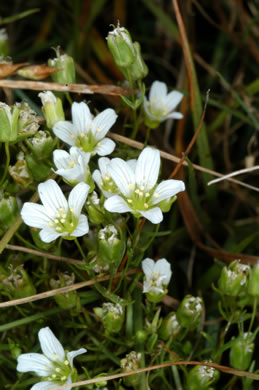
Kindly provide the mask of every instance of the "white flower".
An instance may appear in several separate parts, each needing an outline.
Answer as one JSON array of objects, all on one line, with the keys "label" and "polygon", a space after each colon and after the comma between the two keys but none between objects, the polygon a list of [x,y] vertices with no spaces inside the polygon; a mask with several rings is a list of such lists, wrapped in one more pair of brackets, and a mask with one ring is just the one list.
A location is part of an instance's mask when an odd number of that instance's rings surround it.
[{"label": "white flower", "polygon": [[[98,161],[99,170],[95,170],[92,175],[92,177],[102,192],[103,192],[104,196],[108,198],[113,195],[119,193],[119,190],[117,186],[111,177],[111,176],[108,170],[109,165],[112,160],[106,157],[101,157]],[[136,163],[137,159],[133,159],[126,161],[126,162],[133,171],[135,171]]]},{"label": "white flower", "polygon": [[[48,327],[40,329],[38,336],[43,354],[35,353],[31,353],[21,354],[18,358],[17,372],[33,372],[38,376],[43,377],[44,381],[38,383],[32,386],[30,390],[48,390],[63,384],[72,384],[72,375],[76,372],[73,366],[73,358],[88,351],[84,347],[76,351],[65,352],[63,347],[59,341]],[[69,386],[67,390],[72,389]]]},{"label": "white flower", "polygon": [[151,301],[156,302],[160,301],[163,296],[167,293],[167,287],[170,281],[172,275],[171,266],[169,262],[165,259],[160,259],[155,262],[151,258],[147,258],[142,261],[142,268],[145,275],[144,283],[143,288],[143,293],[148,293]]},{"label": "white flower", "polygon": [[72,105],[72,123],[67,121],[60,121],[54,124],[53,131],[56,136],[69,145],[76,146],[81,150],[85,152],[89,152],[93,155],[97,154],[101,156],[104,156],[112,153],[115,147],[115,143],[110,139],[104,137],[115,122],[117,117],[116,112],[112,109],[107,109],[98,114],[93,120],[88,106],[84,102],[78,103],[74,102]]},{"label": "white flower", "polygon": [[134,171],[129,164],[119,158],[112,159],[108,167],[109,173],[120,191],[120,195],[113,195],[105,201],[104,206],[108,211],[122,213],[127,212],[131,212],[138,217],[141,215],[155,224],[162,222],[163,216],[159,203],[166,199],[173,197],[178,193],[185,190],[185,186],[183,182],[178,180],[167,180],[163,181],[159,184],[157,184],[160,166],[160,155],[159,151],[147,146],[140,154]]},{"label": "white flower", "polygon": [[91,155],[92,154],[83,152],[76,147],[70,147],[69,153],[63,150],[55,150],[53,153],[53,159],[54,163],[58,169],[54,172],[59,175],[63,177],[66,181],[74,185],[75,184],[81,182],[86,182],[90,175],[90,171],[88,165]]},{"label": "white flower", "polygon": [[174,111],[177,105],[179,104],[183,97],[183,94],[177,91],[173,91],[167,94],[167,87],[165,83],[158,81],[153,81],[149,94],[149,100],[147,100],[145,96],[144,101],[144,108],[147,119],[152,123],[153,122],[157,124],[157,125],[153,127],[157,127],[159,123],[169,118],[179,119],[184,118],[182,114]]},{"label": "white flower", "polygon": [[39,195],[43,205],[27,202],[23,206],[21,212],[21,216],[25,223],[30,226],[41,229],[40,234],[40,238],[45,242],[50,242],[61,236],[67,239],[81,236],[87,233],[89,229],[87,216],[80,214],[87,197],[89,189],[88,185],[84,183],[80,183],[75,186],[70,193],[67,201],[63,193],[57,183],[53,180],[49,180],[44,183],[39,184],[38,189]]},{"label": "white flower", "polygon": [[57,101],[56,96],[50,91],[45,91],[38,94],[38,95],[40,98],[43,106],[44,106],[48,103],[51,103],[55,105]]}]

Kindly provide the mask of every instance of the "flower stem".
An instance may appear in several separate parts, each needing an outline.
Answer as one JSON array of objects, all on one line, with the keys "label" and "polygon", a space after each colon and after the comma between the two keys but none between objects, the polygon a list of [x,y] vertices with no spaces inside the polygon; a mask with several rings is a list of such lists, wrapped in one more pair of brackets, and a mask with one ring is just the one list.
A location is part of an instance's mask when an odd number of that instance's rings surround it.
[{"label": "flower stem", "polygon": [[149,126],[146,131],[146,135],[144,144],[143,148],[145,148],[149,140],[151,128]]},{"label": "flower stem", "polygon": [[74,240],[79,250],[79,251],[82,256],[84,260],[88,260],[87,259],[83,250],[77,238],[74,239],[76,240]]}]

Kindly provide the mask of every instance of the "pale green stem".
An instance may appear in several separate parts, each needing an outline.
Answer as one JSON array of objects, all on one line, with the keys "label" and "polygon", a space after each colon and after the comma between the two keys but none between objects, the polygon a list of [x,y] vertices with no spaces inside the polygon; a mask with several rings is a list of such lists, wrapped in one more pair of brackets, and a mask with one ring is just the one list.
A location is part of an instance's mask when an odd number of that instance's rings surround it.
[{"label": "pale green stem", "polygon": [[8,169],[10,162],[10,155],[9,144],[7,141],[5,144],[6,161],[4,172],[2,178],[0,182],[0,187],[2,186],[5,180],[8,170]]}]

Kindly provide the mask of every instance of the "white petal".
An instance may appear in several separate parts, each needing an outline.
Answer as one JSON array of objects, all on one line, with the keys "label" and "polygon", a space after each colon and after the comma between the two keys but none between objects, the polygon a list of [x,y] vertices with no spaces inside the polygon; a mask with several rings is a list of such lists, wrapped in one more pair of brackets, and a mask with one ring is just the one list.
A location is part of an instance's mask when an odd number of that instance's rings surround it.
[{"label": "white petal", "polygon": [[127,212],[131,212],[133,211],[128,205],[124,199],[118,195],[114,195],[109,198],[104,202],[104,206],[108,211],[113,212],[122,213]]},{"label": "white petal", "polygon": [[154,268],[154,273],[159,274],[165,276],[165,277],[163,280],[163,284],[168,285],[172,275],[171,266],[169,262],[165,259],[164,258],[156,261]]},{"label": "white petal", "polygon": [[85,353],[88,351],[84,348],[81,348],[81,349],[74,351],[69,352],[67,353],[67,357],[70,363],[70,366],[73,367],[73,359],[77,356]]},{"label": "white petal", "polygon": [[36,375],[41,376],[47,376],[52,373],[53,368],[51,363],[48,358],[41,354],[37,353],[25,353],[27,354],[22,354],[17,358],[18,363],[17,367],[17,371],[22,372],[34,372]]},{"label": "white petal", "polygon": [[142,185],[146,190],[150,190],[157,182],[160,166],[160,154],[158,150],[150,147],[146,147],[141,153],[137,161],[136,172],[136,182],[140,188]]},{"label": "white petal", "polygon": [[177,119],[181,119],[183,118],[183,114],[182,114],[179,112],[174,112],[166,116],[166,119],[170,118]]},{"label": "white petal", "polygon": [[146,211],[139,211],[141,215],[147,219],[154,224],[156,224],[160,223],[163,219],[163,215],[161,210],[159,207],[155,207],[151,209]]},{"label": "white petal", "polygon": [[86,216],[84,215],[80,215],[78,223],[76,229],[70,234],[75,237],[79,237],[84,235],[88,233],[89,229],[88,220]]},{"label": "white petal", "polygon": [[[47,390],[52,389],[57,387],[58,386],[57,382],[56,384],[52,382],[44,381],[42,382],[40,382],[32,386],[30,390]],[[66,390],[69,390],[67,387]]]},{"label": "white petal", "polygon": [[116,145],[115,142],[108,138],[105,138],[98,142],[98,145],[95,150],[95,153],[101,156],[105,156],[111,154],[114,150]]},{"label": "white petal", "polygon": [[178,104],[179,104],[182,99],[184,95],[180,92],[176,91],[173,91],[169,93],[166,98],[165,103],[168,110],[168,112],[170,112],[175,109]]},{"label": "white petal", "polygon": [[152,197],[152,204],[156,204],[163,200],[164,200],[176,195],[176,194],[185,190],[185,186],[183,181],[179,180],[175,180],[171,179],[172,180],[166,180],[161,182],[157,187]]},{"label": "white petal", "polygon": [[99,168],[102,176],[105,176],[106,175],[108,166],[111,160],[109,158],[105,157],[101,157],[100,159],[99,157],[98,164]]},{"label": "white petal", "polygon": [[50,217],[54,217],[60,208],[63,208],[65,212],[67,209],[67,201],[62,191],[59,186],[54,180],[51,179],[43,183],[39,184],[38,189],[39,195],[42,202],[46,210]]},{"label": "white petal", "polygon": [[93,179],[98,186],[100,190],[101,189],[102,190],[101,184],[102,178],[100,171],[96,169],[93,173],[92,176]]},{"label": "white petal", "polygon": [[55,166],[59,169],[67,169],[71,161],[71,157],[67,151],[56,149],[53,153],[53,159]]},{"label": "white petal", "polygon": [[67,121],[59,121],[54,125],[53,130],[54,134],[60,139],[69,145],[73,146],[74,144],[75,146],[77,135],[78,135],[76,130],[73,124]]},{"label": "white petal", "polygon": [[77,184],[72,190],[69,195],[68,202],[69,207],[74,210],[75,214],[78,218],[80,214],[84,204],[86,201],[87,197],[90,187],[89,185],[81,182],[82,183]]},{"label": "white petal", "polygon": [[44,229],[40,231],[39,235],[42,241],[48,243],[52,242],[53,241],[60,236],[62,236],[66,234],[64,233],[59,233],[57,232],[53,229],[49,227],[48,228],[44,228]]},{"label": "white petal", "polygon": [[84,165],[88,165],[91,155],[91,153],[86,152],[82,151],[77,147],[74,146],[70,148],[69,152],[71,156],[74,161],[78,161],[79,163],[80,158],[81,158],[84,164]]},{"label": "white petal", "polygon": [[127,160],[126,162],[134,173],[136,172],[137,160],[138,159],[129,159],[131,160]]},{"label": "white petal", "polygon": [[64,349],[60,342],[59,341],[55,336],[49,327],[46,327],[41,329],[40,330],[38,335],[41,347],[41,348],[45,356],[51,360],[56,360],[61,361],[63,362],[65,358],[65,354]]},{"label": "white petal", "polygon": [[93,121],[92,125],[92,129],[93,133],[94,134],[96,139],[99,140],[103,139],[115,122],[117,118],[117,115],[114,110],[109,108],[110,109],[106,109],[97,115]]},{"label": "white petal", "polygon": [[83,133],[87,133],[88,127],[90,123],[91,125],[92,120],[91,119],[91,115],[90,111],[88,107],[84,102],[78,103],[74,102],[72,105],[72,121],[75,128],[76,128],[77,134]]},{"label": "white petal", "polygon": [[23,206],[21,212],[21,216],[24,222],[28,225],[37,228],[42,228],[47,227],[49,226],[50,216],[48,215],[44,206],[40,205],[30,202],[26,202]]},{"label": "white petal", "polygon": [[127,197],[131,194],[135,187],[135,177],[134,173],[128,164],[123,160],[119,158],[114,158],[109,165],[108,170],[113,180],[119,189],[122,194],[126,197]]},{"label": "white petal", "polygon": [[167,87],[165,83],[163,82],[158,81],[154,81],[151,86],[150,92],[149,95],[149,100],[151,103],[152,105],[152,100],[154,99],[158,100],[162,100],[166,97],[167,93]]},{"label": "white petal", "polygon": [[147,279],[150,279],[153,272],[154,267],[155,263],[151,258],[147,258],[143,260],[141,265],[142,267],[142,269]]}]

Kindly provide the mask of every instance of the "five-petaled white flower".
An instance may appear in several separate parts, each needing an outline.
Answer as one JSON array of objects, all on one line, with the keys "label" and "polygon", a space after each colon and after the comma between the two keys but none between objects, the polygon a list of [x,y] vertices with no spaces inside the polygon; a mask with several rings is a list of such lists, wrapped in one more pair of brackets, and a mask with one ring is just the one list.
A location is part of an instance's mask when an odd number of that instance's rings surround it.
[{"label": "five-petaled white flower", "polygon": [[183,118],[183,114],[173,111],[183,98],[183,94],[177,91],[173,91],[167,94],[167,87],[165,83],[158,81],[154,81],[151,86],[149,94],[149,101],[145,96],[144,101],[144,108],[146,119],[146,123],[149,127],[153,128],[158,127],[159,123],[169,118],[179,119]]},{"label": "five-petaled white flower", "polygon": [[[38,376],[42,377],[43,381],[36,384],[31,387],[31,390],[48,390],[63,384],[71,384],[76,376],[76,371],[73,367],[73,358],[88,351],[84,348],[75,351],[65,352],[63,347],[59,341],[48,327],[40,329],[38,336],[43,354],[35,353],[31,353],[21,354],[18,358],[17,372],[33,372]],[[71,387],[67,387],[67,390],[71,390]]]},{"label": "five-petaled white flower", "polygon": [[123,160],[119,158],[112,159],[108,167],[108,172],[120,191],[120,195],[113,195],[105,201],[104,206],[108,211],[122,213],[127,212],[131,212],[137,217],[143,216],[154,224],[161,223],[163,216],[159,203],[176,195],[177,193],[185,190],[185,186],[182,180],[167,180],[163,181],[159,184],[157,184],[160,166],[160,155],[159,151],[147,146],[140,154],[136,164],[135,171]]},{"label": "five-petaled white flower", "polygon": [[58,169],[54,172],[59,175],[63,177],[66,181],[74,185],[81,182],[87,183],[91,176],[90,170],[88,165],[91,155],[92,154],[83,152],[78,148],[76,147],[70,147],[69,153],[63,150],[56,149],[53,153],[53,159],[54,163]]},{"label": "five-petaled white flower", "polygon": [[170,281],[172,275],[171,266],[169,262],[165,259],[160,259],[155,262],[155,261],[149,258],[147,258],[142,261],[142,268],[145,275],[144,283],[143,288],[143,293],[147,293],[147,296],[151,302],[159,302],[162,298],[167,292],[167,287]]},{"label": "five-petaled white flower", "polygon": [[[92,177],[102,192],[103,192],[104,196],[108,198],[113,195],[119,193],[119,190],[117,186],[111,177],[111,176],[108,169],[109,165],[112,160],[106,157],[101,157],[98,161],[99,170],[95,170],[92,175]],[[126,161],[130,168],[135,172],[136,164],[137,159],[133,159]]]},{"label": "five-petaled white flower", "polygon": [[75,186],[70,193],[67,201],[62,191],[58,185],[54,180],[49,180],[38,185],[38,189],[39,195],[43,205],[27,202],[23,206],[21,212],[21,216],[25,223],[30,226],[41,229],[40,234],[40,238],[45,242],[50,242],[56,239],[57,237],[62,236],[66,239],[71,239],[87,234],[89,229],[87,216],[80,214],[87,197],[89,189],[88,185],[84,183],[80,183]]},{"label": "five-petaled white flower", "polygon": [[53,131],[56,136],[69,145],[76,146],[81,150],[85,152],[89,152],[93,155],[97,154],[101,156],[106,156],[113,152],[116,143],[110,139],[104,138],[109,130],[116,121],[117,115],[113,109],[106,109],[100,113],[93,119],[90,111],[86,103],[83,102],[79,103],[74,102],[72,105],[72,123],[68,121],[60,121],[54,124]]}]

